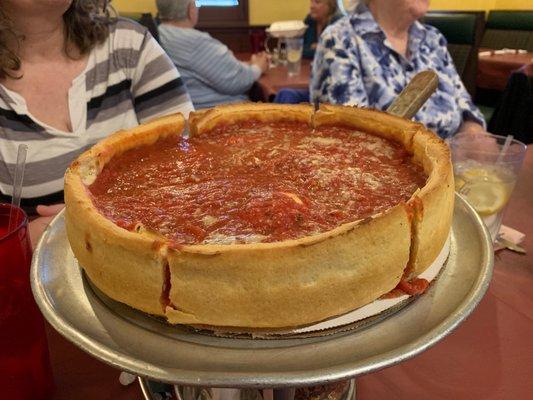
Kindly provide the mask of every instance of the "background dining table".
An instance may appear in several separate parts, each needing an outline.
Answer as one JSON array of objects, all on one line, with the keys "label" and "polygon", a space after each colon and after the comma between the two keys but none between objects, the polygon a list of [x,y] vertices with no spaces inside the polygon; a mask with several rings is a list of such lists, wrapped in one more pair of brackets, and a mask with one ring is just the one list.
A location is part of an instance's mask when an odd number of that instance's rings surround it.
[{"label": "background dining table", "polygon": [[533,52],[526,52],[518,53],[517,50],[509,50],[505,53],[501,50],[482,49],[479,50],[478,65],[478,71],[476,81],[476,85],[478,88],[502,91],[504,90],[511,74],[522,67],[526,71],[530,71],[527,66],[533,64]]},{"label": "background dining table", "polygon": [[[447,399],[462,400],[531,399],[533,391],[533,149],[526,152],[526,158],[516,187],[507,209],[504,219],[505,224],[526,234],[523,246],[529,254],[521,255],[504,249],[496,254],[493,278],[487,293],[470,317],[448,336],[428,350],[413,358],[397,365],[357,378],[357,396],[358,400],[391,399]],[[92,399],[135,400],[144,398],[137,383],[124,387],[118,381],[120,371],[91,357],[63,338],[48,325],[47,330],[56,390],[52,400],[87,400]]]},{"label": "background dining table", "polygon": [[[300,73],[293,76],[289,76],[287,66],[281,65],[271,66],[259,79],[256,83],[256,87],[254,93],[255,97],[254,100],[257,100],[270,103],[281,88],[302,89],[308,89],[311,75],[311,60],[306,59],[302,59]],[[236,53],[235,57],[242,61],[246,61],[250,59],[251,53]]]}]

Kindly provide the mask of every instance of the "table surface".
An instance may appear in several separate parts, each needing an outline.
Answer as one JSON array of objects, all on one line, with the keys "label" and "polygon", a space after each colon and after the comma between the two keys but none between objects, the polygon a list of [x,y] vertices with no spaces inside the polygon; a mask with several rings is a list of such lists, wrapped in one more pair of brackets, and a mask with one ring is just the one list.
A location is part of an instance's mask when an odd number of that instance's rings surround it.
[{"label": "table surface", "polygon": [[[287,66],[281,66],[271,67],[267,72],[263,74],[257,82],[263,93],[262,92],[263,101],[268,102],[281,88],[303,89],[307,89],[309,85],[311,70],[311,60],[306,59],[302,59],[300,74],[293,76],[288,76]],[[248,61],[252,53],[236,53],[235,55],[240,61]]]},{"label": "table surface", "polygon": [[275,95],[281,88],[307,89],[309,85],[311,70],[311,64],[310,60],[302,59],[300,74],[293,76],[288,76],[287,66],[279,66],[270,68],[259,80],[258,82],[264,89],[267,95]]},{"label": "table surface", "polygon": [[[514,54],[510,53],[502,54],[494,54],[494,51],[489,49],[480,49],[480,54],[478,58],[478,72],[476,80],[476,86],[485,89],[491,89],[503,91],[512,72],[523,67],[533,64],[533,53],[528,53]],[[493,54],[487,55],[482,55],[488,51]]]},{"label": "table surface", "polygon": [[[470,317],[450,335],[433,347],[420,355],[398,365],[357,378],[357,389],[358,399],[366,400],[379,399],[491,399],[530,399],[533,385],[533,270],[533,150],[529,149],[515,191],[511,199],[503,223],[527,234],[523,244],[529,255],[521,255],[505,250],[497,252],[493,279],[485,297]],[[77,400],[94,399],[133,400],[143,398],[137,383],[124,388],[118,381],[120,372],[98,361],[72,345],[52,329],[47,327],[53,369],[57,388],[53,400]]]}]

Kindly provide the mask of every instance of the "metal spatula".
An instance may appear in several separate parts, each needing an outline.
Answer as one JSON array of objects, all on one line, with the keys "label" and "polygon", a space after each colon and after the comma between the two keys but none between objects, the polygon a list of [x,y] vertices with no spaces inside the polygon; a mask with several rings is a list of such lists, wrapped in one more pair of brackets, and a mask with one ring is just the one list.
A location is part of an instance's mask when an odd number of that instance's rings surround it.
[{"label": "metal spatula", "polygon": [[386,111],[391,114],[410,119],[414,116],[427,100],[434,93],[438,86],[438,76],[432,69],[418,73],[413,78],[389,107]]}]

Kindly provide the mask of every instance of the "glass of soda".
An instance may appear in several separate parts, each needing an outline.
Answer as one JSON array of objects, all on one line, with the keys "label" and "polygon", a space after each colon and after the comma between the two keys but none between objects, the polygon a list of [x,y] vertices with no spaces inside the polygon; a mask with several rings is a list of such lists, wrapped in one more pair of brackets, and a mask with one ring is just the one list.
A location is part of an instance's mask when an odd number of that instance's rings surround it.
[{"label": "glass of soda", "polygon": [[28,229],[28,218],[23,210],[9,204],[0,204],[0,390],[2,398],[13,400],[43,400],[51,398],[54,387],[49,358],[49,354],[43,318],[34,300],[30,285],[30,268],[32,253]]}]

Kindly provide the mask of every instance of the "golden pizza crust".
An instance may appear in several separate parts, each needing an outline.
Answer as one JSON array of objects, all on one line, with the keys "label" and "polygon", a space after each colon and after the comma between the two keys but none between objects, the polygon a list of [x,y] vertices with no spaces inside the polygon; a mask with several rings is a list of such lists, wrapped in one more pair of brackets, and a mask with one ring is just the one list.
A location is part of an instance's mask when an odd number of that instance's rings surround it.
[{"label": "golden pizza crust", "polygon": [[314,126],[334,125],[338,124],[355,128],[357,130],[372,134],[390,140],[400,143],[410,152],[412,148],[412,141],[415,134],[418,130],[423,129],[422,125],[381,111],[345,106],[322,104],[314,117]]},{"label": "golden pizza crust", "polygon": [[341,124],[400,143],[413,155],[413,160],[422,166],[428,177],[426,185],[417,192],[408,203],[409,210],[413,217],[412,248],[410,260],[410,277],[418,276],[428,268],[438,255],[447,239],[451,225],[454,203],[454,191],[453,170],[451,165],[449,148],[438,136],[426,129],[423,125],[380,111],[344,106],[322,105],[316,114],[314,120],[315,126]]},{"label": "golden pizza crust", "polygon": [[421,128],[414,136],[413,145],[414,161],[422,165],[428,177],[426,185],[417,192],[408,203],[414,208],[415,216],[413,227],[413,241],[410,260],[411,276],[416,276],[424,272],[438,255],[445,243],[448,237],[452,221],[454,205],[454,180],[449,148],[441,139],[431,132]]},{"label": "golden pizza crust", "polygon": [[203,132],[208,131],[221,124],[231,124],[243,121],[254,120],[262,122],[279,121],[300,121],[310,126],[311,125],[314,111],[312,106],[303,104],[297,105],[286,105],[255,103],[241,103],[215,107],[216,108],[191,113],[189,117],[189,124],[191,135],[197,135]]},{"label": "golden pizza crust", "polygon": [[160,300],[164,281],[164,265],[166,265],[166,247],[162,241],[122,229],[100,214],[92,203],[87,188],[95,179],[107,162],[114,156],[141,145],[154,143],[156,139],[183,132],[185,121],[181,114],[161,118],[155,121],[128,131],[119,132],[98,143],[72,163],[65,175],[65,194],[67,235],[73,251],[81,265],[93,283],[108,296],[146,312],[157,315],[164,315]]},{"label": "golden pizza crust", "polygon": [[[303,325],[347,312],[370,302],[376,298],[375,292],[383,294],[393,289],[400,279],[409,258],[410,226],[405,208],[400,205],[383,214],[367,220],[346,224],[332,231],[302,239],[275,243],[233,246],[218,246],[218,252],[213,255],[188,252],[186,248],[181,251],[170,251],[168,256],[172,280],[170,298],[176,308],[167,308],[167,318],[173,323],[202,324],[239,327],[278,328]],[[391,236],[399,239],[391,242]]]},{"label": "golden pizza crust", "polygon": [[370,302],[393,289],[398,283],[408,265],[418,274],[428,268],[440,251],[449,232],[453,207],[453,177],[449,153],[445,144],[421,125],[381,112],[341,106],[324,106],[316,113],[308,105],[288,106],[265,104],[238,104],[195,113],[189,119],[191,134],[198,135],[218,125],[253,119],[264,121],[290,120],[315,125],[340,124],[384,137],[402,144],[423,167],[428,176],[427,184],[406,204],[400,204],[385,212],[366,219],[342,225],[333,230],[304,238],[271,243],[220,245],[189,245],[170,249],[165,238],[139,230],[133,232],[120,228],[99,213],[92,203],[87,188],[112,157],[137,146],[154,143],[158,138],[181,134],[184,127],[183,117],[176,115],[161,118],[131,130],[118,133],[101,142],[78,158],[67,171],[65,178],[66,221],[68,237],[74,253],[94,284],[109,297],[151,314],[166,316],[169,322],[211,326],[277,329],[311,324],[352,310]]}]

